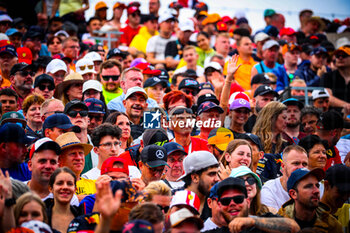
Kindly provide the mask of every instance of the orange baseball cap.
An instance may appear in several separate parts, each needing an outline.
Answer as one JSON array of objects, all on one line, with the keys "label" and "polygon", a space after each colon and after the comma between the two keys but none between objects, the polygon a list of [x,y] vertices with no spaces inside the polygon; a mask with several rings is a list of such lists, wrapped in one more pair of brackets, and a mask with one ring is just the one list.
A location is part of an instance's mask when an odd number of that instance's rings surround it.
[{"label": "orange baseball cap", "polygon": [[101,1],[99,2],[95,5],[95,11],[103,9],[108,9],[107,4],[105,2]]}]

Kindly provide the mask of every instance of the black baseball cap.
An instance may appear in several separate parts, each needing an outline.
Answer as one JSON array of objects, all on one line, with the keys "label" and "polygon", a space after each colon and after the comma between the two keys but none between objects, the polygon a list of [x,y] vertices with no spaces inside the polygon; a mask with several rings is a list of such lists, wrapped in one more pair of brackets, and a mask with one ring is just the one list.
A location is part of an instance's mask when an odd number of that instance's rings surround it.
[{"label": "black baseball cap", "polygon": [[173,153],[178,151],[183,153],[184,155],[188,155],[187,154],[184,149],[181,145],[175,142],[169,142],[163,145],[165,146],[162,146],[166,149],[167,153],[168,156]]},{"label": "black baseball cap", "polygon": [[218,105],[220,104],[220,103],[216,96],[210,93],[206,93],[206,94],[199,96],[197,100],[197,104],[198,106],[207,101],[210,101]]},{"label": "black baseball cap", "polygon": [[224,110],[217,104],[211,101],[206,101],[204,102],[200,105],[199,106],[197,110],[197,115],[199,115],[204,112],[208,111],[212,109],[217,109],[220,114],[224,113]]},{"label": "black baseball cap", "polygon": [[287,106],[298,106],[298,107],[300,110],[303,109],[304,105],[302,102],[295,98],[289,98],[285,100],[282,103],[286,105]]},{"label": "black baseball cap", "polygon": [[194,79],[198,77],[196,71],[192,69],[188,69],[184,72],[185,76],[184,74],[185,77],[194,78]]},{"label": "black baseball cap", "polygon": [[259,150],[259,151],[263,151],[264,150],[260,139],[257,135],[250,133],[242,133],[244,134],[240,134],[235,138],[238,139],[243,139],[252,141],[254,144],[258,146]]},{"label": "black baseball cap", "polygon": [[30,27],[26,33],[24,35],[22,39],[22,41],[24,41],[29,38],[36,38],[36,37],[40,38],[41,41],[44,37],[44,32],[42,28],[38,26],[34,25],[36,26],[30,26]]},{"label": "black baseball cap", "polygon": [[115,49],[110,49],[107,54],[107,60],[115,56],[119,56],[123,58],[124,60],[126,57],[126,53],[122,51],[117,48],[113,48]]},{"label": "black baseball cap", "polygon": [[29,140],[26,136],[25,132],[23,128],[17,124],[13,123],[6,123],[0,127],[0,142],[14,142],[22,144],[26,144],[30,142],[32,140]]},{"label": "black baseball cap", "polygon": [[32,66],[26,63],[22,62],[20,63],[18,63],[13,66],[10,71],[10,76],[13,75],[15,75],[16,72],[25,70],[26,69],[31,69],[32,67]]},{"label": "black baseball cap", "polygon": [[89,110],[85,103],[79,100],[76,99],[71,101],[66,104],[64,109],[64,113],[67,114],[71,108],[76,107],[76,108],[80,108],[87,111]]},{"label": "black baseball cap", "polygon": [[183,88],[189,88],[194,89],[198,91],[199,89],[199,85],[198,81],[194,80],[196,79],[188,78],[186,78],[182,80],[179,85],[178,88],[180,91]]},{"label": "black baseball cap", "polygon": [[42,74],[38,76],[35,79],[34,84],[34,88],[38,86],[39,86],[39,84],[43,82],[47,82],[54,86],[55,86],[53,77],[49,76],[51,75],[46,74]]},{"label": "black baseball cap", "polygon": [[165,143],[169,142],[169,137],[168,139],[167,132],[162,128],[158,128],[160,129],[146,129],[143,134],[142,139],[145,147],[152,144],[155,144],[161,146]]},{"label": "black baseball cap", "polygon": [[146,164],[152,168],[156,167],[163,166],[167,165],[168,167],[167,160],[167,151],[163,147],[156,145],[148,145],[142,150],[141,155],[141,161],[145,164]]},{"label": "black baseball cap", "polygon": [[264,73],[259,73],[252,77],[251,81],[251,85],[256,84],[270,84],[271,82],[267,75]]},{"label": "black baseball cap", "polygon": [[219,199],[225,190],[233,189],[237,189],[240,190],[247,198],[247,192],[245,184],[245,181],[241,179],[232,177],[229,177],[218,183],[217,192],[217,197],[218,195]]},{"label": "black baseball cap", "polygon": [[336,164],[327,169],[325,179],[326,180],[331,184],[331,186],[335,185],[340,193],[350,193],[350,184],[349,180],[350,174],[350,168],[343,164]]},{"label": "black baseball cap", "polygon": [[342,129],[344,126],[344,121],[340,113],[333,110],[332,110],[322,113],[317,123],[317,128],[323,130],[327,130]]},{"label": "black baseball cap", "polygon": [[204,83],[200,83],[199,88],[199,90],[207,89],[209,90],[213,90],[211,91],[215,92],[214,86],[209,82],[202,82]]},{"label": "black baseball cap", "polygon": [[264,95],[268,93],[272,93],[274,96],[278,97],[278,93],[271,88],[270,86],[266,85],[262,85],[260,86],[256,89],[254,93],[254,97]]},{"label": "black baseball cap", "polygon": [[161,72],[158,76],[159,78],[167,81],[168,83],[169,79],[169,75],[167,71],[168,70],[162,69],[160,69]]},{"label": "black baseball cap", "polygon": [[151,77],[146,80],[143,87],[145,88],[148,87],[152,87],[158,84],[161,84],[165,89],[167,86],[167,81],[156,76],[155,77]]}]

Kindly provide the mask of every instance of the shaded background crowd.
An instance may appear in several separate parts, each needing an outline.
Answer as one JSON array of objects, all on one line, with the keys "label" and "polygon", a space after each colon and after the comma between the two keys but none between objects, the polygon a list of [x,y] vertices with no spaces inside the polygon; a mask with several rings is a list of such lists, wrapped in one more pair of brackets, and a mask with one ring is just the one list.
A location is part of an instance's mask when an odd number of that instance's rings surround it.
[{"label": "shaded background crowd", "polygon": [[[165,12],[159,12],[161,1],[148,0],[149,13],[141,12],[139,2],[116,2],[113,6],[113,18],[107,19],[108,5],[102,0],[92,7],[87,0],[40,0],[24,2],[22,6],[16,5],[17,1],[0,1],[0,202],[1,232],[156,232],[188,233],[203,232],[349,232],[350,160],[350,18],[331,20],[315,16],[312,10],[306,9],[299,12],[300,28],[290,28],[283,15],[272,9],[266,9],[258,20],[265,20],[266,27],[253,33],[243,11],[232,17],[209,12],[210,6],[203,2],[180,0],[171,3]],[[85,10],[95,8],[95,15],[85,20]],[[185,17],[181,12],[189,9],[194,13]],[[124,11],[128,20],[121,22]]]}]

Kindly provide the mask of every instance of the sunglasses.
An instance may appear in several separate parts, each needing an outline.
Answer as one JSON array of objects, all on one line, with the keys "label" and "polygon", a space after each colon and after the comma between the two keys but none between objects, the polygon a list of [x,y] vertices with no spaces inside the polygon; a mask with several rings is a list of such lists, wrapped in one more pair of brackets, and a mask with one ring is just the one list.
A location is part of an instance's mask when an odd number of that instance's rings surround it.
[{"label": "sunglasses", "polygon": [[341,58],[345,59],[346,58],[350,56],[346,54],[338,54],[334,56],[338,59]]},{"label": "sunglasses", "polygon": [[95,119],[98,121],[100,121],[104,118],[103,117],[102,115],[89,115],[90,120]]},{"label": "sunglasses", "polygon": [[112,81],[117,81],[119,79],[120,75],[106,75],[102,76],[102,77],[104,81],[110,81],[108,80],[112,79]]},{"label": "sunglasses", "polygon": [[180,108],[176,110],[172,113],[172,115],[176,115],[183,114],[185,112],[189,114],[193,114],[193,113],[192,109],[188,108]]},{"label": "sunglasses", "polygon": [[162,206],[158,204],[156,205],[165,213],[167,213],[169,209],[169,206]]},{"label": "sunglasses", "polygon": [[78,111],[73,110],[71,111],[70,111],[66,114],[69,116],[73,118],[75,118],[77,115],[79,113],[81,117],[86,117],[88,115],[88,111],[84,110]]},{"label": "sunglasses", "polygon": [[243,203],[243,202],[245,198],[245,196],[243,195],[237,195],[239,196],[229,197],[220,198],[219,201],[222,205],[226,206],[230,205],[231,202],[233,199],[234,203],[239,204]]},{"label": "sunglasses", "polygon": [[87,68],[87,69],[91,70],[95,67],[92,65],[85,65],[83,66],[79,66],[80,70],[83,71]]},{"label": "sunglasses", "polygon": [[250,185],[256,184],[257,183],[256,179],[252,177],[249,177],[245,179],[241,178],[238,178],[246,182]]},{"label": "sunglasses", "polygon": [[55,89],[54,85],[49,85],[39,84],[38,87],[41,91],[43,91],[47,89],[50,91],[54,90]]},{"label": "sunglasses", "polygon": [[184,90],[181,91],[185,92],[188,96],[190,94],[194,96],[195,96],[199,93],[195,90],[191,90],[188,89]]},{"label": "sunglasses", "polygon": [[22,70],[24,71],[19,71],[20,76],[27,77],[25,76],[31,75],[29,76],[34,76],[35,74],[36,73],[32,71]]},{"label": "sunglasses", "polygon": [[141,15],[138,13],[132,13],[132,15],[131,13],[132,17],[139,17]]}]

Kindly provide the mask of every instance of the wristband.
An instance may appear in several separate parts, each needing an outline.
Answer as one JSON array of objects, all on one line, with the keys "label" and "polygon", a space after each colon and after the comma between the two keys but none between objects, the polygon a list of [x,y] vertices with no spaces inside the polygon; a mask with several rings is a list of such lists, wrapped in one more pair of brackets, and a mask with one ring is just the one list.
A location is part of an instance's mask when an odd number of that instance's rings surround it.
[{"label": "wristband", "polygon": [[10,207],[16,204],[16,199],[14,198],[8,198],[10,199],[5,199],[5,205],[6,207]]}]

